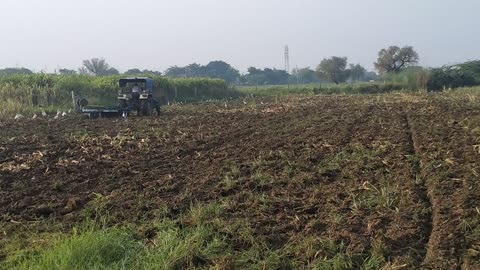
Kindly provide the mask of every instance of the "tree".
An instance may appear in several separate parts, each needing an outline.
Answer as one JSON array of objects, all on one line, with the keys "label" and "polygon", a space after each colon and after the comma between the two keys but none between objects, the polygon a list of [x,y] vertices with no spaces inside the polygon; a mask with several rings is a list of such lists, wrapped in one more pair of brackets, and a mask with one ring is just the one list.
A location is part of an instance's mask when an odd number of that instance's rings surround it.
[{"label": "tree", "polygon": [[170,77],[178,78],[185,77],[206,77],[223,79],[228,83],[236,82],[240,79],[240,75],[239,71],[234,68],[229,64],[222,61],[212,61],[205,66],[194,63],[184,67],[172,66],[168,68],[165,72],[165,76]]},{"label": "tree", "polygon": [[59,69],[58,71],[60,75],[73,75],[77,73],[75,70],[73,70],[62,68],[64,69]]},{"label": "tree", "polygon": [[79,69],[78,67],[78,73],[82,75],[90,75],[89,71],[84,67],[80,67]]},{"label": "tree", "polygon": [[138,75],[142,74],[142,71],[141,70],[137,68],[135,68],[127,70],[124,74],[127,75]]},{"label": "tree", "polygon": [[254,67],[249,67],[247,71],[249,72],[245,75],[245,80],[246,80],[248,84],[253,85],[266,84],[266,79],[264,75],[262,70]]},{"label": "tree", "polygon": [[336,83],[334,84],[339,84],[340,82],[344,82],[347,78],[346,66],[347,66],[347,57],[338,57],[334,56],[329,59],[323,59],[319,65],[318,65],[316,70],[318,77]]},{"label": "tree", "polygon": [[0,76],[12,75],[17,74],[30,74],[34,73],[30,70],[25,68],[6,68],[4,69],[0,69]]},{"label": "tree", "polygon": [[103,74],[99,76],[105,76],[118,75],[121,73],[115,68],[111,67]]},{"label": "tree", "polygon": [[80,68],[79,72],[82,74],[88,73],[97,76],[102,76],[115,75],[119,74],[118,70],[112,67],[110,67],[108,63],[106,63],[105,59],[101,58],[92,58],[94,59],[87,60],[83,60],[83,68]]},{"label": "tree", "polygon": [[224,80],[228,83],[232,83],[237,81],[239,79],[240,75],[239,71],[235,69],[230,65],[227,63],[223,61],[211,61],[204,67],[205,71],[205,75],[208,77],[215,78],[219,78]]},{"label": "tree", "polygon": [[378,79],[378,77],[377,73],[373,71],[369,71],[364,74],[364,80],[367,81],[373,81]]},{"label": "tree", "polygon": [[192,63],[186,67],[187,76],[190,77],[204,77],[205,71],[205,67],[201,65],[196,63]]},{"label": "tree", "polygon": [[162,73],[158,71],[148,70],[147,69],[143,70],[143,71],[137,68],[127,70],[124,74],[127,75],[140,75],[149,76],[147,75],[161,76],[162,74]]},{"label": "tree", "polygon": [[186,67],[171,66],[166,70],[165,71],[165,76],[169,77],[178,78],[183,77],[187,77]]},{"label": "tree", "polygon": [[308,67],[304,67],[306,68],[302,68],[298,69],[296,68],[292,70],[292,73],[290,81],[294,83],[308,84],[309,83],[318,83],[319,81],[318,77],[316,76],[315,71]]},{"label": "tree", "polygon": [[355,64],[350,64],[348,71],[349,79],[354,82],[357,81],[364,80],[366,69],[362,66],[359,64],[353,65]]},{"label": "tree", "polygon": [[407,67],[417,63],[419,59],[419,56],[412,46],[406,46],[402,48],[395,46],[390,46],[389,48],[380,50],[378,57],[377,62],[374,63],[376,69],[381,73],[388,73],[393,72],[398,73],[403,69]]},{"label": "tree", "polygon": [[142,74],[147,75],[161,76],[162,74],[163,73],[159,71],[149,70],[146,69],[142,71]]},{"label": "tree", "polygon": [[254,67],[250,67],[247,74],[245,76],[245,80],[251,85],[255,85],[259,84],[263,85],[267,84],[274,85],[279,85],[288,83],[288,78],[289,80],[290,75],[284,70],[266,68],[262,70]]},{"label": "tree", "polygon": [[290,75],[284,70],[265,68],[263,71],[265,77],[268,84],[273,85],[278,85],[287,84]]}]

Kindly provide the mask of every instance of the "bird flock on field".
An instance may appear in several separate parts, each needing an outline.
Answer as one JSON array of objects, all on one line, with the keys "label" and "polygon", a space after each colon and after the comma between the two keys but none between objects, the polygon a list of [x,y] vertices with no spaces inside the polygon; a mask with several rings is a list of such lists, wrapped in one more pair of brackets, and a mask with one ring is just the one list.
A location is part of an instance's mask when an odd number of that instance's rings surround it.
[{"label": "bird flock on field", "polygon": [[[68,111],[63,111],[57,110],[56,114],[52,117],[56,120],[62,117],[65,117],[72,113],[70,108]],[[45,111],[46,110],[42,110],[40,114],[34,113],[31,119],[36,119],[41,117],[44,118],[49,118],[50,114],[49,116]],[[17,113],[14,118],[16,120],[23,119],[26,117],[20,113]],[[221,100],[211,99],[203,101],[203,102],[210,103],[221,102]],[[223,102],[223,106],[228,109],[228,102],[230,101],[224,100]],[[248,105],[248,104],[247,100],[243,99],[242,101],[243,105]],[[186,102],[176,102],[176,104],[183,105],[181,104],[186,104]],[[262,100],[260,103],[261,105],[265,105],[265,104]],[[170,101],[168,101],[167,105],[171,105]]]},{"label": "bird flock on field", "polygon": [[[71,109],[67,111],[63,111],[57,110],[57,112],[53,119],[59,119],[60,117],[64,117],[68,116],[71,112]],[[26,117],[20,113],[17,113],[14,118],[16,120],[23,119]],[[42,109],[40,116],[44,118],[48,118],[50,116],[43,110]],[[32,120],[39,118],[39,115],[36,113],[34,113],[31,119],[34,119]]]}]

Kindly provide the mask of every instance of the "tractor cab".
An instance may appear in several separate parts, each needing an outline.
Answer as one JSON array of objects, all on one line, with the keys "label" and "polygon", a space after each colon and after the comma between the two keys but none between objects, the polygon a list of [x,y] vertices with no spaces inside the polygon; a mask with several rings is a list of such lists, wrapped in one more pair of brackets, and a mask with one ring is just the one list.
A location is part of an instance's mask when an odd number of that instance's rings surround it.
[{"label": "tractor cab", "polygon": [[144,77],[128,77],[119,80],[119,85],[120,89],[118,93],[118,99],[127,101],[132,99],[145,100],[152,97],[154,81],[152,79]]}]

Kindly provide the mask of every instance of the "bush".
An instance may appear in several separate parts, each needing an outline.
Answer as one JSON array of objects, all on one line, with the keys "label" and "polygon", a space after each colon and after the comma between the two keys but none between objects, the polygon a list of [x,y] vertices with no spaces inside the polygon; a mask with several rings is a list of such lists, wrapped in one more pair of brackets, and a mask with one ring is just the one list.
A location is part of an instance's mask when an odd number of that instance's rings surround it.
[{"label": "bush", "polygon": [[471,86],[480,85],[480,61],[476,61],[454,66],[447,66],[440,68],[436,68],[431,70],[432,76],[429,82],[428,87],[429,90],[438,91],[448,88],[452,89],[462,87],[466,87]]},{"label": "bush", "polygon": [[173,87],[173,95],[174,99],[178,100],[189,101],[195,101],[209,99],[224,99],[230,97],[235,97],[239,95],[236,91],[229,89],[225,81],[220,79],[196,78],[186,78],[184,79],[171,79],[171,87]]},{"label": "bush", "polygon": [[408,67],[400,72],[396,73],[395,72],[383,74],[382,79],[386,82],[394,84],[401,85],[402,89],[409,90],[426,90],[431,77],[431,71],[428,69],[420,67]]}]

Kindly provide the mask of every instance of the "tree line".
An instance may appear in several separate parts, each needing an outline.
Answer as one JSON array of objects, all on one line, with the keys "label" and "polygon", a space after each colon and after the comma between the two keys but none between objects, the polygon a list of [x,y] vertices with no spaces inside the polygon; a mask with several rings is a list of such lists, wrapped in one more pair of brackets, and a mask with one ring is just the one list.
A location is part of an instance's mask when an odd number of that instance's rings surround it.
[{"label": "tree line", "polygon": [[[315,69],[308,67],[294,69],[289,73],[285,70],[273,68],[261,68],[252,67],[248,68],[247,73],[243,74],[229,64],[223,61],[212,61],[205,65],[195,63],[185,66],[171,66],[163,72],[151,70],[135,68],[127,70],[123,75],[152,76],[164,76],[172,78],[198,78],[202,77],[224,79],[228,84],[259,85],[282,85],[290,83],[307,84],[324,82],[337,84],[347,82],[386,80],[394,81],[409,80],[411,85],[415,81],[415,87],[422,87],[437,90],[447,87],[460,87],[480,84],[480,61],[472,61],[458,65],[429,69],[418,67],[419,55],[412,46],[390,46],[379,51],[374,65],[376,72],[368,70],[360,64],[348,63],[348,57],[334,56],[323,59]],[[80,74],[84,75],[103,76],[120,75],[119,70],[111,66],[102,58],[94,58],[83,61],[79,70],[59,69],[56,73],[64,75]],[[14,74],[29,74],[34,73],[26,68],[8,68],[0,70],[0,76]]]},{"label": "tree line", "polygon": [[[284,70],[273,68],[265,68],[261,69],[254,67],[248,68],[247,74],[242,74],[236,69],[229,64],[223,61],[211,61],[206,65],[202,65],[195,63],[182,67],[176,66],[172,66],[163,72],[144,69],[134,68],[121,73],[116,68],[112,67],[102,58],[92,58],[94,59],[84,60],[82,66],[78,70],[64,69],[60,69],[54,72],[61,75],[74,75],[78,74],[82,75],[103,76],[122,75],[164,76],[172,78],[198,78],[202,77],[223,79],[229,84],[266,85],[279,85],[291,83],[300,83],[304,84],[317,83],[321,80],[330,80],[326,77],[321,77],[319,71],[315,71],[308,67],[302,68],[294,68],[290,74]],[[353,81],[365,80],[373,78],[376,74],[369,77],[365,77],[366,69],[359,65],[351,65],[350,70],[342,70],[350,74],[344,78],[350,77]],[[24,68],[7,68],[5,69],[0,69],[0,76],[16,74],[34,74],[31,70]]]}]

